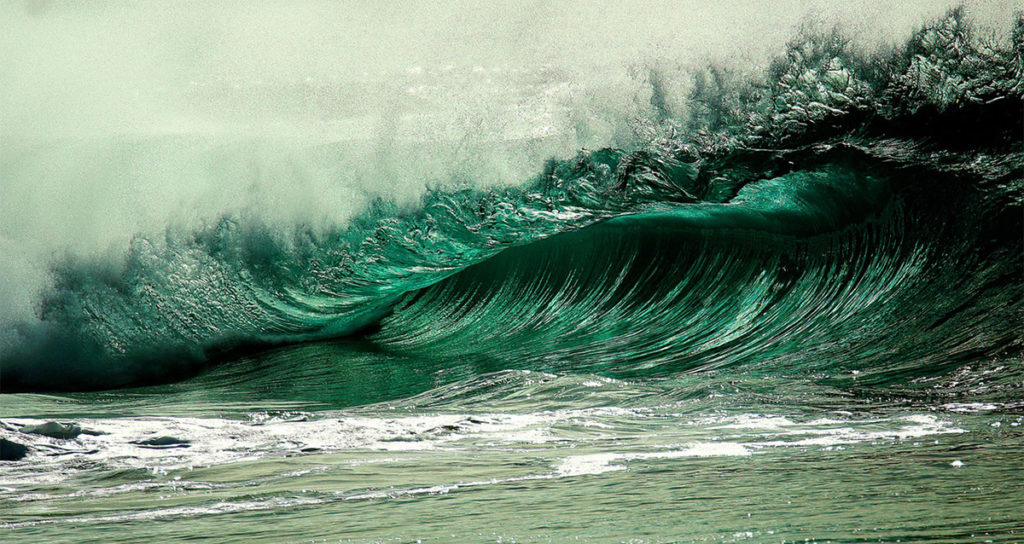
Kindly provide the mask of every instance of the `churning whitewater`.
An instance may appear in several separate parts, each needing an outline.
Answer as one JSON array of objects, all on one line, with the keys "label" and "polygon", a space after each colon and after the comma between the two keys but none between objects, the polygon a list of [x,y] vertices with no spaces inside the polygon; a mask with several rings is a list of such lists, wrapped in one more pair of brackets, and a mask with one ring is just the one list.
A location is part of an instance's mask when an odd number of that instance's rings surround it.
[{"label": "churning whitewater", "polygon": [[[401,112],[375,126],[376,138],[318,140],[273,116],[305,108],[267,82],[195,84],[189,96],[210,109],[230,109],[235,100],[276,103],[264,115],[269,136],[250,140],[213,129],[108,136],[33,134],[3,144],[0,259],[4,259],[0,335],[1,528],[15,539],[71,542],[187,538],[202,533],[219,542],[346,541],[823,541],[1019,542],[1024,460],[1019,453],[1024,397],[1024,18],[1018,11],[997,31],[980,29],[965,8],[953,8],[889,46],[863,47],[843,27],[804,25],[767,64],[741,70],[713,61],[675,73],[663,64],[631,69],[640,94],[594,99],[589,114],[566,114],[579,152],[551,157],[551,96],[573,97],[575,73],[546,63],[500,73],[481,67],[407,68],[405,98],[375,97]],[[156,179],[161,190],[146,202],[130,190],[101,192],[102,209],[133,210],[91,238],[45,221],[11,219],[45,200],[28,182],[47,179],[74,199],[77,178]],[[473,122],[437,113],[451,83],[497,102],[501,85],[515,87],[514,121],[460,138],[383,136],[408,117],[452,135]],[[369,72],[319,88],[314,107],[329,107],[331,93],[361,96],[377,84]],[[357,106],[339,100],[347,121],[331,131],[367,131]],[[74,242],[50,248],[45,227]],[[167,215],[152,212],[159,200],[177,203]]]}]

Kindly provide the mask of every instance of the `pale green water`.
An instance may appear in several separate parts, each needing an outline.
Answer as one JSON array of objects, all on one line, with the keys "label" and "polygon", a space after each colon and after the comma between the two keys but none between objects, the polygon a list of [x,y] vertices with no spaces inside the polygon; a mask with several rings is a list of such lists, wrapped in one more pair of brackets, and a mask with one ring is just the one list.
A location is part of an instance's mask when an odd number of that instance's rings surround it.
[{"label": "pale green water", "polygon": [[[221,542],[804,542],[1021,542],[1021,502],[1024,497],[1024,464],[1020,405],[923,401],[919,399],[857,395],[792,379],[694,376],[666,382],[632,383],[585,375],[560,376],[518,370],[461,381],[396,402],[338,410],[310,410],[299,403],[261,398],[227,401],[213,417],[211,399],[161,391],[63,397],[5,396],[2,418],[9,424],[29,421],[27,414],[43,414],[110,434],[80,437],[72,443],[40,438],[37,447],[56,446],[30,463],[7,467],[0,478],[4,542],[119,542],[209,540]],[[192,441],[189,448],[147,449],[127,442],[165,434]]]}]

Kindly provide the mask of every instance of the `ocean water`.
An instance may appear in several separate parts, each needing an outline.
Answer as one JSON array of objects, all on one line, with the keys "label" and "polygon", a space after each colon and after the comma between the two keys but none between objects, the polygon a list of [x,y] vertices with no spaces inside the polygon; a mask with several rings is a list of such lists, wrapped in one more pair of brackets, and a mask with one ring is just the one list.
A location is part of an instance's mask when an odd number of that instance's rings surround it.
[{"label": "ocean water", "polygon": [[[233,5],[187,9],[143,3],[114,7],[29,2],[5,7],[10,51],[0,177],[0,541],[14,542],[1022,542],[1024,534],[1024,19],[1011,3],[986,10],[927,2],[885,12],[864,2],[842,12],[814,4],[760,13],[757,6],[645,6],[634,29],[613,12],[549,8],[517,14],[460,5],[455,18],[430,14],[413,4],[376,10],[311,3],[251,11]],[[652,24],[663,23],[689,24],[689,38]],[[15,45],[39,35],[39,49]],[[513,36],[535,44],[516,51]]]}]

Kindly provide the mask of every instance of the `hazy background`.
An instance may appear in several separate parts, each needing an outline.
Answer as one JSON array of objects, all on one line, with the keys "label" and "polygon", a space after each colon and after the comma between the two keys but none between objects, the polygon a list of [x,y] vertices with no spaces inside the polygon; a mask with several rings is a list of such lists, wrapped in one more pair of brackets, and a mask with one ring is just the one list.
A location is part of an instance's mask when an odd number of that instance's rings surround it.
[{"label": "hazy background", "polygon": [[[49,286],[49,263],[68,257],[118,265],[132,236],[160,233],[169,226],[196,229],[224,214],[246,213],[269,223],[333,228],[343,224],[375,196],[413,203],[428,184],[458,182],[484,186],[524,182],[538,171],[544,157],[570,155],[582,147],[633,144],[634,126],[650,113],[650,72],[663,74],[671,107],[681,110],[686,68],[711,62],[756,71],[803,26],[841,25],[865,49],[893,43],[955,4],[944,1],[875,2],[871,1],[447,2],[64,2],[59,1],[0,1],[0,350],[12,337],[11,324],[32,319],[41,293]],[[1021,1],[970,1],[967,11],[986,29],[1006,29]]]},{"label": "hazy background", "polygon": [[[173,131],[222,128],[225,116],[247,129],[270,122],[276,110],[273,93],[238,96],[212,115],[193,99],[191,86],[228,82],[241,85],[299,86],[290,90],[309,100],[319,99],[302,84],[373,79],[404,74],[414,83],[416,70],[471,69],[532,69],[545,64],[584,75],[600,67],[596,80],[649,61],[685,63],[708,57],[758,63],[792,37],[794,26],[811,21],[841,24],[865,42],[893,42],[926,20],[940,15],[955,2],[934,0],[891,2],[869,1],[770,1],[529,2],[452,1],[442,6],[432,2],[69,2],[26,0],[0,3],[4,134],[13,137],[118,131]],[[1008,0],[968,1],[971,15],[987,24],[1010,21],[1015,2]],[[357,100],[366,112],[374,111],[373,97],[342,96],[319,116],[346,115]]]}]

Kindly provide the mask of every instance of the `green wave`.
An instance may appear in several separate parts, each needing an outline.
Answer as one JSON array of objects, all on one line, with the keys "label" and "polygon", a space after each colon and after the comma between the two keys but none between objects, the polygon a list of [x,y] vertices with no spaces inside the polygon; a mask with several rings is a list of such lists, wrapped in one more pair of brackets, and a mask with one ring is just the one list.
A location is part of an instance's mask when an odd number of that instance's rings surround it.
[{"label": "green wave", "polygon": [[63,258],[54,265],[55,287],[39,304],[39,321],[16,325],[16,344],[1,353],[4,391],[114,387],[176,378],[246,349],[356,335],[387,352],[412,355],[442,369],[445,361],[486,360],[488,368],[579,369],[609,375],[656,377],[731,366],[771,373],[861,373],[862,382],[902,383],[977,361],[1021,356],[1023,167],[1024,19],[1019,18],[1006,43],[990,43],[973,36],[960,11],[954,11],[890,53],[867,57],[853,53],[840,33],[801,36],[759,81],[731,80],[714,68],[696,76],[689,117],[651,122],[657,136],[644,149],[583,151],[571,160],[549,161],[525,187],[495,190],[436,188],[412,211],[381,199],[347,227],[324,233],[301,224],[286,228],[237,213],[198,230],[134,238],[125,267]]},{"label": "green wave", "polygon": [[[580,370],[622,377],[670,376],[676,373],[734,366],[765,373],[831,374],[858,371],[862,383],[934,374],[976,360],[1020,352],[1020,249],[995,259],[977,254],[979,241],[963,229],[972,225],[961,219],[935,225],[934,211],[878,188],[887,182],[865,179],[858,195],[863,201],[828,200],[840,193],[835,181],[854,175],[847,169],[824,172],[797,173],[767,182],[757,195],[730,203],[627,216],[507,251],[442,282],[406,295],[370,338],[395,351],[442,359],[494,358],[512,367],[553,371]],[[866,214],[858,222],[836,223],[839,209],[852,216],[859,205]],[[821,186],[814,196],[792,178],[815,179]]]}]

